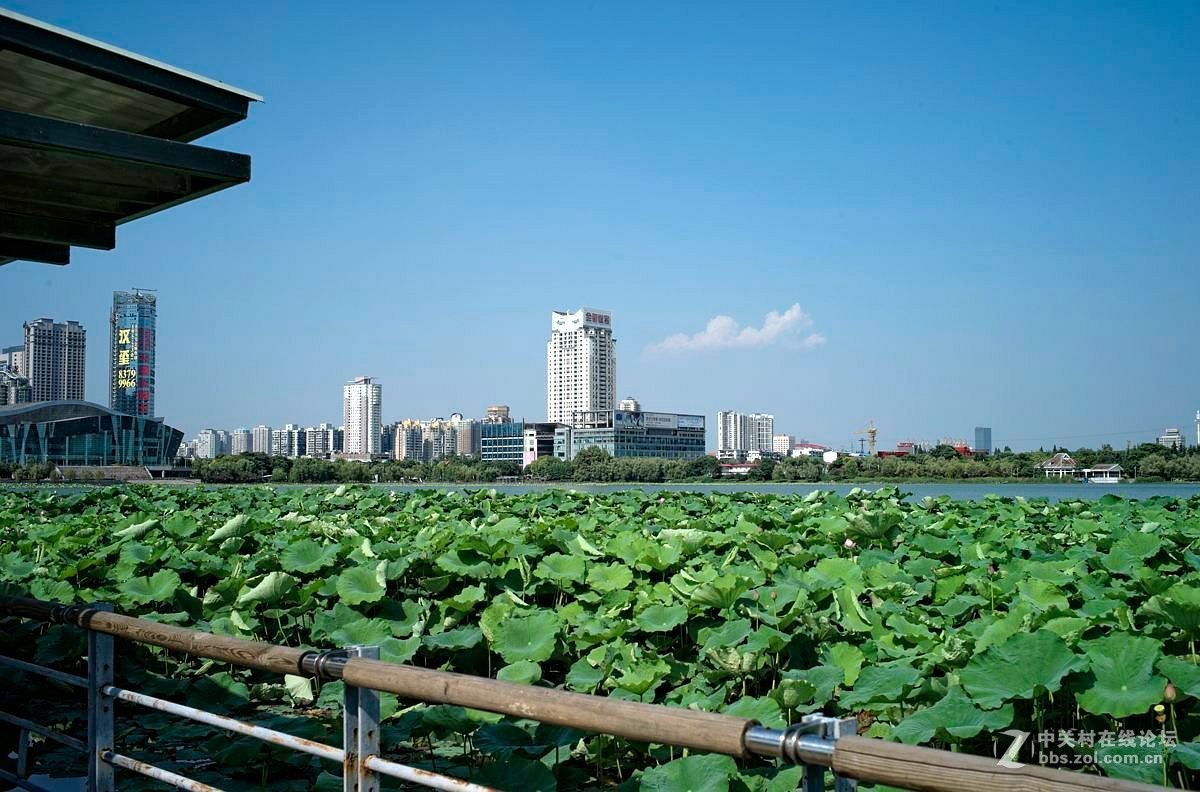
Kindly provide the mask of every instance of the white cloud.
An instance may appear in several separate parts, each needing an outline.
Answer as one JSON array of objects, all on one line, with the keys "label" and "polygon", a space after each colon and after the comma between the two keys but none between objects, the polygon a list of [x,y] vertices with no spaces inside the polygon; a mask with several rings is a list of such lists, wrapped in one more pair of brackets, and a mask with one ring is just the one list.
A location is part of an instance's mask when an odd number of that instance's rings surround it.
[{"label": "white cloud", "polygon": [[704,329],[694,334],[677,333],[647,347],[648,352],[661,354],[768,346],[778,342],[799,348],[812,348],[825,343],[826,337],[818,332],[803,333],[814,325],[813,319],[796,303],[782,313],[771,311],[767,314],[761,327],[741,326],[732,316],[718,315],[709,320]]}]

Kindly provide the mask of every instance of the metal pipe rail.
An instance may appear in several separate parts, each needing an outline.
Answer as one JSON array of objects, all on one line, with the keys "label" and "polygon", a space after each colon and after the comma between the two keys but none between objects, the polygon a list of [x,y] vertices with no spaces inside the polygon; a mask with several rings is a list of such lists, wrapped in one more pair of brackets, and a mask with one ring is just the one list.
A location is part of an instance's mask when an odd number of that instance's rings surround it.
[{"label": "metal pipe rail", "polygon": [[[833,770],[838,792],[852,790],[857,780],[924,792],[1074,792],[1150,792],[1161,787],[1099,776],[1033,766],[1004,767],[993,759],[854,736],[854,721],[811,715],[785,730],[770,729],[746,718],[605,698],[378,661],[376,646],[317,652],[217,635],[112,613],[102,607],[66,606],[23,598],[0,597],[0,613],[81,627],[93,635],[113,636],[253,669],[342,680],[346,683],[346,730],[344,750],[311,742],[307,752],[332,760],[335,751],[359,769],[355,787],[347,771],[346,789],[370,792],[377,789],[372,771],[424,785],[456,790],[483,789],[458,779],[439,777],[414,768],[404,768],[378,757],[378,698],[373,691],[388,691],[404,698],[461,706],[646,742],[720,753],[740,758],[763,757],[806,766],[805,792],[824,790],[825,770]],[[112,687],[111,678],[95,689],[98,697],[144,704],[149,697]],[[234,731],[274,742],[281,733],[263,729],[273,738],[241,730],[260,728],[237,721]],[[205,713],[202,722],[228,729],[223,717]],[[193,709],[155,699],[154,709]],[[109,744],[105,749],[119,766],[129,767]],[[61,671],[43,675],[71,683]],[[1,665],[29,664],[0,658]]]}]

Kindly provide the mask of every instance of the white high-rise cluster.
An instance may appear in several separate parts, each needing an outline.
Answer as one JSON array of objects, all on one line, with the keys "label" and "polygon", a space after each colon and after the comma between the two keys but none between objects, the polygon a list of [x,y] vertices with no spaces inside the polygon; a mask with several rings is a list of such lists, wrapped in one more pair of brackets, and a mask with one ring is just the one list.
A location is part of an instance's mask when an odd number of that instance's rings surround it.
[{"label": "white high-rise cluster", "polygon": [[717,439],[718,456],[722,458],[752,458],[763,453],[772,453],[774,449],[774,415],[762,413],[744,414],[734,411],[720,411],[718,415]]}]

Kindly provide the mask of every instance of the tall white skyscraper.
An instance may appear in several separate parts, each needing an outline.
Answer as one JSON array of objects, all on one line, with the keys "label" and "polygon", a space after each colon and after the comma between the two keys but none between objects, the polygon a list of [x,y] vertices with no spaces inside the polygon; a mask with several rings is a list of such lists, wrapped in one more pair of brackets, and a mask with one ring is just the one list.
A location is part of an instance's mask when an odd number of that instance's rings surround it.
[{"label": "tall white skyscraper", "polygon": [[344,454],[348,456],[368,457],[381,454],[381,416],[382,388],[380,384],[374,383],[370,377],[360,376],[344,386],[344,425],[345,429]]},{"label": "tall white skyscraper", "polygon": [[749,443],[748,438],[749,431],[748,416],[734,411],[719,411],[717,418],[717,445],[718,453],[725,452],[747,452]]},{"label": "tall white skyscraper", "polygon": [[615,404],[615,340],[612,335],[611,313],[585,308],[572,313],[556,311],[551,314],[551,335],[547,345],[547,418],[549,422],[571,424],[575,412],[612,411]]}]

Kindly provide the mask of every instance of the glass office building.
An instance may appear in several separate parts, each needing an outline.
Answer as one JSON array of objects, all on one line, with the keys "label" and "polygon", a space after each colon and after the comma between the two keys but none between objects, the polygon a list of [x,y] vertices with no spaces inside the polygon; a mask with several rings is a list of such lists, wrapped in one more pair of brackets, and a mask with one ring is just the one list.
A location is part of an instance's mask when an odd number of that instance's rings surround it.
[{"label": "glass office building", "polygon": [[599,447],[613,457],[637,457],[691,460],[705,455],[705,416],[637,411],[617,410],[578,414],[572,433],[572,458],[585,448]]},{"label": "glass office building", "polygon": [[480,453],[482,461],[502,461],[523,464],[525,422],[505,422],[503,423],[485,423],[480,425]]},{"label": "glass office building", "polygon": [[183,436],[181,431],[165,424],[161,419],[121,414],[98,405],[82,401],[51,401],[0,407],[0,462],[23,464],[50,462],[60,466],[83,465],[144,465],[163,466],[172,464]]},{"label": "glass office building", "polygon": [[975,437],[974,451],[981,453],[991,454],[993,449],[992,446],[992,431],[990,427],[975,427],[974,431]]},{"label": "glass office building", "polygon": [[136,289],[130,292],[114,291],[110,330],[111,350],[110,373],[110,408],[120,413],[137,416],[153,416],[155,412],[156,297],[152,292]]}]

